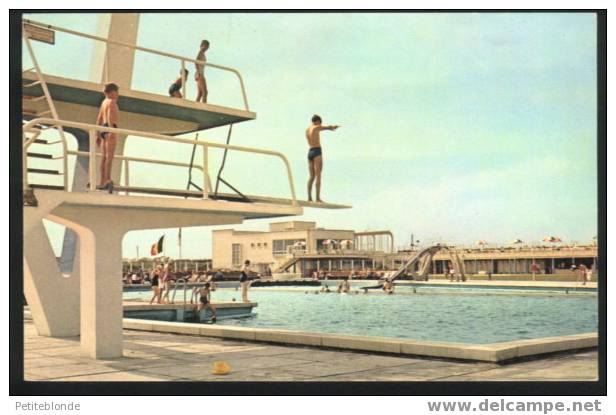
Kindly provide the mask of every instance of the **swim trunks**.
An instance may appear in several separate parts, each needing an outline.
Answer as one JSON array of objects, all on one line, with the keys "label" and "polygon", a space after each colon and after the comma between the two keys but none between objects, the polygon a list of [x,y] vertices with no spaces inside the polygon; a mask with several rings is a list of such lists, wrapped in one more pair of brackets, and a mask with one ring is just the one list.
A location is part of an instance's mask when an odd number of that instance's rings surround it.
[{"label": "swim trunks", "polygon": [[314,148],[310,148],[310,149],[308,153],[308,160],[312,160],[311,161],[315,158],[322,155],[322,151],[321,147],[316,147]]},{"label": "swim trunks", "polygon": [[172,83],[170,87],[169,86],[169,91],[168,91],[170,96],[173,96],[174,93],[180,91],[181,87],[181,84],[176,83]]},{"label": "swim trunks", "polygon": [[248,280],[248,277],[245,272],[242,271],[241,276],[240,274],[239,282],[242,283]]},{"label": "swim trunks", "polygon": [[208,298],[205,296],[201,296],[200,298],[200,302],[205,305],[206,304],[210,303],[209,302]]},{"label": "swim trunks", "polygon": [[[100,135],[101,139],[106,139],[108,134],[108,132],[101,132]],[[105,123],[101,126],[105,127],[109,127],[109,124],[107,123]],[[114,122],[113,127],[113,128],[117,128],[117,126]]]}]

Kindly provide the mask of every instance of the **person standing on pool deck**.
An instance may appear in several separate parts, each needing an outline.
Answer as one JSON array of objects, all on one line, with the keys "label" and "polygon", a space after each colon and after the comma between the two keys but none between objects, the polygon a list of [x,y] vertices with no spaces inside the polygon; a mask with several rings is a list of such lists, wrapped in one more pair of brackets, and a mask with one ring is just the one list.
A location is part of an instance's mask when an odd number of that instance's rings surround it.
[{"label": "person standing on pool deck", "polygon": [[[99,190],[113,190],[113,183],[110,178],[113,160],[115,154],[116,140],[116,134],[105,132],[99,132],[96,141],[97,147],[102,145],[100,172],[100,184],[95,187]],[[119,95],[119,87],[114,83],[106,83],[103,91],[105,98],[101,104],[97,120],[97,125],[116,128],[119,121],[119,108],[117,102]]]},{"label": "person standing on pool deck", "polygon": [[310,176],[308,182],[308,201],[312,201],[312,186],[316,179],[316,201],[322,203],[320,196],[321,180],[321,175],[323,164],[322,151],[320,141],[320,131],[326,130],[335,131],[339,126],[335,125],[327,126],[323,126],[321,117],[318,115],[313,115],[312,120],[311,118],[312,123],[306,130],[306,136],[309,147],[308,158],[309,172]]},{"label": "person standing on pool deck", "polygon": [[[204,70],[205,64],[195,63],[196,72],[195,75],[195,80],[197,84],[198,92],[196,102],[201,102],[206,103],[208,94],[206,82],[204,74]],[[205,52],[209,49],[209,41],[205,40],[202,40],[199,52],[195,60],[206,62]]]},{"label": "person standing on pool deck", "polygon": [[153,295],[150,301],[150,304],[152,304],[156,298],[158,304],[162,303],[161,302],[161,291],[159,286],[160,270],[159,266],[158,266],[153,270],[152,274],[151,285],[153,293]]},{"label": "person standing on pool deck", "polygon": [[246,260],[243,265],[241,271],[240,279],[239,280],[241,288],[242,302],[249,302],[247,295],[248,289],[250,283],[249,282],[248,277],[250,273],[250,261]]},{"label": "person standing on pool deck", "polygon": [[171,262],[169,260],[165,265],[162,271],[162,275],[163,291],[164,291],[161,302],[164,303],[170,303],[169,296],[171,289],[172,276],[171,275],[170,266]]}]

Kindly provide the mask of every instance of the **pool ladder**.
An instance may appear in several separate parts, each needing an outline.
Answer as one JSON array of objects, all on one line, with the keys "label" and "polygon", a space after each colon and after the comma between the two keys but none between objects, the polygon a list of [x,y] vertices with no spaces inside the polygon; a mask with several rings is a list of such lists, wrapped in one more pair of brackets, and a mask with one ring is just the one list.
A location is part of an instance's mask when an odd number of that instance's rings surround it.
[{"label": "pool ladder", "polygon": [[171,303],[174,304],[175,302],[175,298],[179,285],[183,283],[183,307],[184,315],[186,312],[186,292],[188,288],[187,281],[186,279],[182,278],[180,278],[174,282],[174,289],[172,294]]}]

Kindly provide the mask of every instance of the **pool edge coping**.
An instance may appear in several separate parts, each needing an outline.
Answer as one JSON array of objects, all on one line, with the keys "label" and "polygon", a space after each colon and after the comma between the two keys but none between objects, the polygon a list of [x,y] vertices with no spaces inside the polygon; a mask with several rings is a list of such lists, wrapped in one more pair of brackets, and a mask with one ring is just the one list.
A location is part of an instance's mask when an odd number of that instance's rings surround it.
[{"label": "pool edge coping", "polygon": [[596,332],[497,343],[483,344],[470,344],[413,340],[383,337],[348,335],[275,329],[252,328],[218,325],[206,325],[197,323],[163,322],[151,320],[123,318],[123,328],[131,330],[159,332],[252,341],[300,346],[323,347],[336,349],[452,359],[491,362],[496,363],[521,358],[551,353],[598,347],[598,333]]}]

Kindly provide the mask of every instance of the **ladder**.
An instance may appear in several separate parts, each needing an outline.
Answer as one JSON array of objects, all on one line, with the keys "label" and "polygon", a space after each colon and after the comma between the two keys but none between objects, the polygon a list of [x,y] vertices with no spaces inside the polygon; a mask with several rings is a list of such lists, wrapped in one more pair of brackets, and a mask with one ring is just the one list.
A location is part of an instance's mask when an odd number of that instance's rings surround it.
[{"label": "ladder", "polygon": [[[24,205],[35,206],[37,201],[33,197],[33,189],[68,190],[68,169],[67,146],[64,130],[61,126],[47,126],[38,124],[23,131],[24,149],[23,156],[24,174],[24,192],[29,196],[24,198]],[[37,80],[22,85],[22,89],[31,89],[39,86],[43,94],[39,96],[34,95],[22,94],[22,121],[25,126],[28,119],[43,117],[59,120],[57,111],[44,76],[41,71],[28,35],[24,31],[24,39],[33,67],[23,71],[21,74],[34,73]],[[39,177],[62,177],[62,184],[36,183],[30,183],[30,176]],[[47,138],[42,138],[41,134],[45,131],[51,129],[58,131],[60,139],[53,141]],[[46,151],[51,145],[62,144],[62,155],[56,156]],[[41,160],[56,161],[56,168],[51,168]],[[40,110],[32,107],[39,102],[43,103],[47,106]],[[38,160],[37,165],[30,167],[33,160]],[[62,161],[62,167],[57,166],[58,159]]]}]

